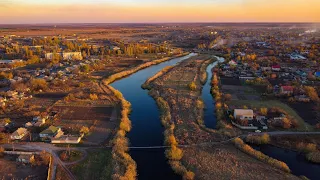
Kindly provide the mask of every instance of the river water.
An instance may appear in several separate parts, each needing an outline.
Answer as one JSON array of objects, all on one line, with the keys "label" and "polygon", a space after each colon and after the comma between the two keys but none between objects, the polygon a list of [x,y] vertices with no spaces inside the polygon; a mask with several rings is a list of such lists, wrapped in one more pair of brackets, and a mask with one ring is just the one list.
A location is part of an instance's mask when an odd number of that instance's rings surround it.
[{"label": "river water", "polygon": [[[173,59],[147,68],[139,71],[127,77],[112,83],[111,86],[120,91],[123,95],[125,99],[131,103],[132,112],[129,117],[132,123],[132,128],[127,136],[130,141],[130,146],[160,146],[164,144],[164,138],[163,134],[164,130],[163,126],[161,125],[160,116],[156,103],[152,97],[148,95],[148,90],[142,90],[141,85],[149,78],[165,67],[177,64],[177,63],[196,55],[195,53],[192,53],[183,57]],[[141,180],[160,180],[169,179],[167,180],[182,179],[179,175],[175,174],[168,163],[164,154],[165,149],[134,149],[129,152],[131,156],[137,163],[138,179]]]},{"label": "river water", "polygon": [[306,160],[304,155],[299,153],[295,151],[285,149],[276,147],[271,145],[266,145],[258,146],[252,145],[252,147],[271,157],[279,160],[284,162],[288,165],[292,172],[292,174],[299,176],[303,175],[310,179],[311,180],[319,180],[320,178],[320,165],[318,164],[311,163]]},{"label": "river water", "polygon": [[204,122],[206,127],[213,129],[215,129],[216,125],[217,121],[216,123],[215,107],[215,102],[210,92],[211,88],[212,70],[212,68],[216,66],[219,62],[224,62],[225,60],[224,58],[215,56],[217,59],[218,60],[214,62],[208,66],[206,70],[207,72],[207,80],[202,90],[202,99],[204,103],[205,107],[204,112]]}]

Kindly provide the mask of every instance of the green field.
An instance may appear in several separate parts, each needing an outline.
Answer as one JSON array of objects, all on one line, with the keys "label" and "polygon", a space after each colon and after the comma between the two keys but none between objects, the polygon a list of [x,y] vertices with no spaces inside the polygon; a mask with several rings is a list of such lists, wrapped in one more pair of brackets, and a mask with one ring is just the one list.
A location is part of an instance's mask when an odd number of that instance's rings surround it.
[{"label": "green field", "polygon": [[88,153],[88,157],[83,161],[77,164],[72,166],[71,169],[72,173],[80,180],[93,179],[97,180],[104,179],[111,179],[112,169],[112,162],[111,164],[112,159],[111,150],[105,149],[101,149],[97,150],[89,150]]}]

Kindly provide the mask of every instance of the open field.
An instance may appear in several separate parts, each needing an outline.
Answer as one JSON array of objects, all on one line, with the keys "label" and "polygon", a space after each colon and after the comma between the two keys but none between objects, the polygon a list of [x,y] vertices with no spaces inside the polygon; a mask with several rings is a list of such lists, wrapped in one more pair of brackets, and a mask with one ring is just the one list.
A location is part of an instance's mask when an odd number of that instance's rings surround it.
[{"label": "open field", "polygon": [[184,164],[190,169],[194,169],[197,175],[198,175],[196,179],[210,179],[214,177],[218,179],[239,179],[243,180],[252,179],[258,178],[271,180],[276,179],[299,179],[299,178],[272,167],[260,161],[253,158],[237,149],[233,146],[228,144],[229,145],[223,145],[213,146],[194,148],[188,148],[184,149],[185,157],[187,154],[189,158],[185,158]]},{"label": "open field", "polygon": [[250,87],[246,86],[242,86],[228,85],[223,85],[221,88],[222,91],[227,94],[231,94],[232,98],[232,100],[258,100],[260,99],[259,95],[255,90]]},{"label": "open field", "polygon": [[320,122],[320,119],[317,119],[315,107],[316,105],[313,103],[295,102],[288,102],[287,104],[293,109],[295,110],[300,117],[304,119],[307,123],[311,125],[315,125]]},{"label": "open field", "polygon": [[295,120],[297,120],[299,126],[297,130],[305,131],[309,131],[313,129],[311,125],[307,123],[291,108],[287,105],[281,102],[276,100],[262,101],[241,100],[240,100],[236,100],[238,101],[231,101],[229,104],[229,106],[233,106],[240,107],[246,106],[259,109],[260,108],[270,108],[277,107],[282,109],[286,111],[290,116],[294,117]]},{"label": "open field", "polygon": [[101,143],[110,138],[110,136],[115,129],[118,125],[116,108],[112,107],[95,107],[65,106],[55,106],[53,109],[59,112],[59,119],[53,123],[57,126],[61,126],[71,132],[79,132],[80,128],[84,126],[89,128],[90,132],[89,136],[86,137],[85,142],[89,142],[92,143],[97,144]]},{"label": "open field", "polygon": [[83,161],[75,165],[71,165],[69,168],[72,172],[79,180],[96,179],[111,179],[112,171],[112,160],[111,151],[106,149],[91,149],[93,150],[89,150],[87,158]]}]

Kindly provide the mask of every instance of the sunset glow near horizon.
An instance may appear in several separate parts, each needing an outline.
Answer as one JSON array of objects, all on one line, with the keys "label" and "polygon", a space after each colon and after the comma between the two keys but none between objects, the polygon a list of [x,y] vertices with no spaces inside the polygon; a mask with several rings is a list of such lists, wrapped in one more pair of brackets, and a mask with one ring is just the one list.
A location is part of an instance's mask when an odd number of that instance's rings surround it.
[{"label": "sunset glow near horizon", "polygon": [[158,22],[320,22],[320,15],[319,11],[320,5],[320,0],[192,0],[163,0],[159,1],[141,0],[69,0],[0,0],[0,24],[39,23],[138,23],[149,22],[147,23]]}]

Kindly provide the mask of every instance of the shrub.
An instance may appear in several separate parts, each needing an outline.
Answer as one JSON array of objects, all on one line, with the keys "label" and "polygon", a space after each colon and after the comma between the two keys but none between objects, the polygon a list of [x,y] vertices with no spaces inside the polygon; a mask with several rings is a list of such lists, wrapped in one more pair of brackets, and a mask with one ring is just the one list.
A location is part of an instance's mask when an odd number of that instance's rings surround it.
[{"label": "shrub", "polygon": [[196,84],[194,83],[196,82],[191,82],[188,87],[189,87],[190,90],[195,91],[197,88]]},{"label": "shrub", "polygon": [[260,108],[260,113],[264,116],[266,116],[268,112],[268,109],[266,108]]},{"label": "shrub", "polygon": [[314,87],[309,86],[305,86],[304,88],[306,92],[307,96],[308,95],[312,101],[319,102],[319,97],[317,92]]},{"label": "shrub", "polygon": [[164,74],[174,67],[175,66],[168,66],[164,68],[153,76],[148,79],[142,86],[143,89],[151,89],[150,84],[150,83]]},{"label": "shrub", "polygon": [[183,153],[182,150],[174,145],[171,145],[171,148],[166,150],[166,157],[171,160],[174,160],[178,161],[183,157]]},{"label": "shrub", "polygon": [[30,82],[31,89],[34,91],[45,90],[46,90],[48,86],[47,82],[43,79],[32,79]]},{"label": "shrub", "polygon": [[136,164],[135,162],[128,153],[128,148],[129,142],[127,138],[125,137],[126,133],[130,131],[131,129],[131,123],[128,117],[130,110],[131,104],[123,98],[123,95],[118,91],[109,85],[108,87],[120,101],[121,109],[121,118],[119,128],[116,135],[113,140],[113,143],[112,156],[115,163],[113,170],[113,179],[136,179],[137,174],[136,169]]},{"label": "shrub", "polygon": [[80,65],[80,70],[81,72],[88,73],[90,70],[90,66],[88,65],[82,65],[81,67]]},{"label": "shrub", "polygon": [[218,78],[216,72],[215,74],[214,72],[213,77],[211,82],[212,86],[218,86],[219,83]]},{"label": "shrub", "polygon": [[169,135],[166,139],[167,144],[176,146],[178,144],[176,140],[176,139],[172,133],[171,135]]},{"label": "shrub", "polygon": [[312,143],[305,143],[301,142],[297,144],[297,149],[302,152],[307,153],[313,152],[317,151],[317,145]]},{"label": "shrub", "polygon": [[314,163],[320,163],[320,152],[318,151],[314,152],[311,152],[306,155],[307,160]]},{"label": "shrub", "polygon": [[225,94],[224,97],[225,101],[230,101],[232,99],[232,95],[230,94]]},{"label": "shrub", "polygon": [[195,174],[193,172],[189,171],[188,171],[184,174],[183,179],[184,180],[193,180],[195,176]]},{"label": "shrub", "polygon": [[263,144],[269,144],[270,140],[270,138],[268,134],[264,133],[263,135],[248,135],[246,138],[246,142],[260,145]]},{"label": "shrub", "polygon": [[283,118],[282,123],[282,125],[284,129],[288,129],[291,128],[292,122],[287,118]]},{"label": "shrub", "polygon": [[200,109],[203,109],[204,108],[204,104],[203,101],[198,99],[196,102],[196,107]]},{"label": "shrub", "polygon": [[90,132],[89,128],[85,126],[84,126],[80,129],[80,133],[86,135]]},{"label": "shrub", "polygon": [[254,149],[250,146],[243,142],[243,140],[239,138],[235,138],[233,142],[234,142],[235,146],[242,151],[250,155],[255,157],[256,158],[261,161],[263,161],[273,166],[281,169],[286,172],[290,172],[290,170],[286,163],[283,162],[276,159],[274,159],[262,153],[261,152]]},{"label": "shrub", "polygon": [[5,149],[2,147],[0,147],[0,157],[3,157]]},{"label": "shrub", "polygon": [[91,100],[98,100],[98,98],[97,94],[90,94],[89,96]]}]

